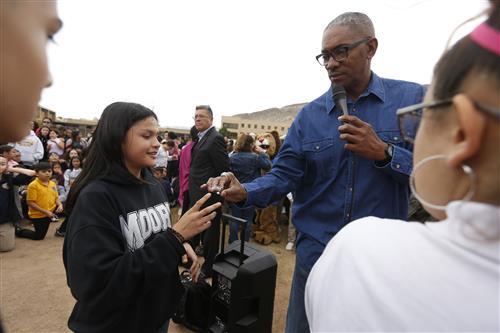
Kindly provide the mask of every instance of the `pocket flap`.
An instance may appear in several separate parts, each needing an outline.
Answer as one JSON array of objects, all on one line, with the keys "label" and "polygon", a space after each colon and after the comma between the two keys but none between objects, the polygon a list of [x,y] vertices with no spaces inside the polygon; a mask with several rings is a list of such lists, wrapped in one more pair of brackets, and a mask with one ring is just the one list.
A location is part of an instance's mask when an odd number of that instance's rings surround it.
[{"label": "pocket flap", "polygon": [[400,132],[401,131],[381,131],[377,132],[377,134],[382,141],[386,142],[395,143],[393,144],[401,143],[403,140],[403,138]]},{"label": "pocket flap", "polygon": [[302,148],[304,152],[320,152],[332,146],[333,146],[334,142],[333,143],[333,138],[326,138],[324,139],[318,140],[310,142],[307,142],[303,143]]}]

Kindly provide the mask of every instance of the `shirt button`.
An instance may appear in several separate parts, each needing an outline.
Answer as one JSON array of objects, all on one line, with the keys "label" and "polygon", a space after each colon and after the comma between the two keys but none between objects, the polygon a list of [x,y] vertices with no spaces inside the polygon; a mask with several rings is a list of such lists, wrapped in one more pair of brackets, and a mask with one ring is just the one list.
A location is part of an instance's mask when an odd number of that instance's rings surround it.
[{"label": "shirt button", "polygon": [[348,219],[350,216],[349,212],[346,216],[347,216]]},{"label": "shirt button", "polygon": [[351,188],[350,186],[349,191],[351,191],[352,193],[353,189],[352,186]]},{"label": "shirt button", "polygon": [[356,108],[354,107],[353,106],[352,112],[356,112]]},{"label": "shirt button", "polygon": [[400,165],[398,164],[396,164],[396,168],[399,169],[400,167]]},{"label": "shirt button", "polygon": [[395,137],[392,139],[397,140],[398,140],[398,137]]},{"label": "shirt button", "polygon": [[318,150],[319,148],[319,146],[316,146],[315,149]]}]

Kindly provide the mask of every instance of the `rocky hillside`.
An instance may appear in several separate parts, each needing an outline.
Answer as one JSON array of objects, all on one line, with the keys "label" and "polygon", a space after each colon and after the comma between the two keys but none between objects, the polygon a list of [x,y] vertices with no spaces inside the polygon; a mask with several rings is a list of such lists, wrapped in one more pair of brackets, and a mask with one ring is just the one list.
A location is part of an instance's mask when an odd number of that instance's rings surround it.
[{"label": "rocky hillside", "polygon": [[307,103],[301,103],[297,104],[294,104],[282,107],[283,108],[272,108],[264,110],[251,113],[245,113],[232,115],[235,117],[239,117],[245,119],[251,120],[266,121],[274,122],[293,121],[293,120],[297,114],[303,107]]}]

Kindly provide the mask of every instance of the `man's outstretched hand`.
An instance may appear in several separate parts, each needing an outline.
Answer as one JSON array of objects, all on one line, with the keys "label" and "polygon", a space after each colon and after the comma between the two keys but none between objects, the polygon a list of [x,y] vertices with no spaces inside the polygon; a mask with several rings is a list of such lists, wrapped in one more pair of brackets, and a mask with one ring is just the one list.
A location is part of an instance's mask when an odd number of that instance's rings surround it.
[{"label": "man's outstretched hand", "polygon": [[201,188],[205,189],[209,192],[214,192],[220,194],[226,200],[230,202],[240,202],[245,201],[247,197],[247,193],[245,189],[238,180],[233,173],[229,172],[223,172],[220,176],[213,178],[209,178],[206,184],[202,184]]}]

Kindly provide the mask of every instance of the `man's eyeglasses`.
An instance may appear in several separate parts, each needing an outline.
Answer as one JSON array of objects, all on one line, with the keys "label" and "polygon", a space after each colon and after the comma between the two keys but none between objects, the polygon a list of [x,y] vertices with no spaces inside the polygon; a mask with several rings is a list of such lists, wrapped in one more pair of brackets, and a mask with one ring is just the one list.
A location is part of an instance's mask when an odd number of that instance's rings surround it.
[{"label": "man's eyeglasses", "polygon": [[210,119],[211,117],[207,115],[196,115],[192,117],[193,120],[200,119]]},{"label": "man's eyeglasses", "polygon": [[337,47],[331,51],[322,52],[322,53],[316,56],[316,59],[321,66],[326,66],[331,57],[337,62],[341,62],[345,61],[348,57],[348,52],[353,49],[362,44],[371,40],[371,37],[367,37],[361,40],[360,40],[348,45],[342,45]]},{"label": "man's eyeglasses", "polygon": [[[399,128],[404,140],[409,143],[414,143],[415,138],[422,116],[423,109],[430,109],[452,105],[452,98],[443,100],[421,103],[405,107],[397,110],[396,114],[398,118]],[[492,116],[497,120],[500,120],[500,109],[495,108],[473,100],[473,104],[477,109],[486,113]]]}]

